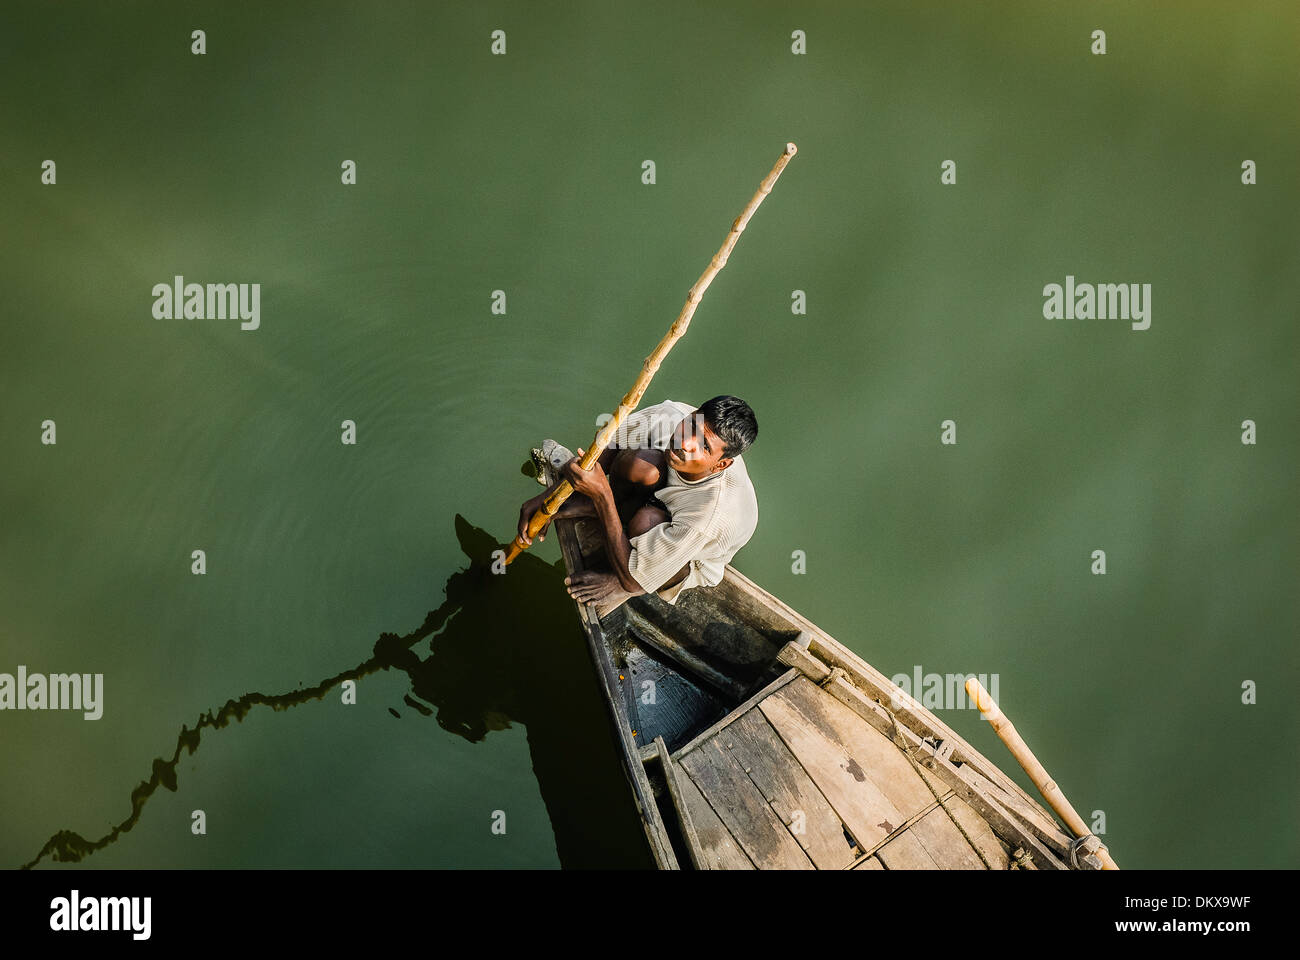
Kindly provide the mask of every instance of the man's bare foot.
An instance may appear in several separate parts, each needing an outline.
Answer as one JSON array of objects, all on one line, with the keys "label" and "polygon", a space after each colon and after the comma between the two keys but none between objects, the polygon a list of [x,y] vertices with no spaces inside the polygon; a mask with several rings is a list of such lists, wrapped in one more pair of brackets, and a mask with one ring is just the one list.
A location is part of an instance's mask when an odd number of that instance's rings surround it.
[{"label": "man's bare foot", "polygon": [[571,597],[581,603],[601,605],[621,603],[632,595],[622,588],[617,576],[612,573],[592,570],[580,571],[565,579],[566,588]]}]

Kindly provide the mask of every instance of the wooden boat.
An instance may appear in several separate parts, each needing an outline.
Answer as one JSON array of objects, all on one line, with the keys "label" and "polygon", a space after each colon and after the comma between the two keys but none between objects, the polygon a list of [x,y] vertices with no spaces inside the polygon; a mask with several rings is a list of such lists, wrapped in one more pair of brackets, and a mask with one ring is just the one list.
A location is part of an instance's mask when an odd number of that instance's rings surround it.
[{"label": "wooden boat", "polygon": [[[638,596],[609,611],[577,606],[651,851],[659,868],[736,869],[771,868],[838,869],[1097,869],[1101,864],[1024,790],[920,703],[808,620],[729,566],[719,586],[687,590],[673,606],[654,595]],[[593,521],[559,519],[554,524],[568,572],[585,569],[604,546]],[[557,466],[533,450],[542,480],[552,482]]]}]

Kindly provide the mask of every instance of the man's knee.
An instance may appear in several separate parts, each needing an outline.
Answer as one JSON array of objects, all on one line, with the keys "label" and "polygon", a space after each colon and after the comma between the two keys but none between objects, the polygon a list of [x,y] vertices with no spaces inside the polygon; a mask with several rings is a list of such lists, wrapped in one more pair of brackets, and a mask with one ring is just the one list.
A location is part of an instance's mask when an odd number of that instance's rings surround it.
[{"label": "man's knee", "polygon": [[655,527],[670,520],[670,515],[664,510],[651,504],[647,504],[640,507],[632,517],[628,525],[627,531],[629,538],[640,536],[648,532]]},{"label": "man's knee", "polygon": [[[667,512],[659,507],[651,504],[646,504],[638,509],[629,522],[627,532],[630,538],[639,536],[650,531],[655,527],[663,523],[669,522],[671,518]],[[690,573],[689,563],[656,589],[662,590],[680,583]]]},{"label": "man's knee", "polygon": [[659,469],[653,461],[653,456],[648,458],[645,451],[632,449],[620,450],[611,466],[611,476],[631,486],[653,489],[659,482]]}]

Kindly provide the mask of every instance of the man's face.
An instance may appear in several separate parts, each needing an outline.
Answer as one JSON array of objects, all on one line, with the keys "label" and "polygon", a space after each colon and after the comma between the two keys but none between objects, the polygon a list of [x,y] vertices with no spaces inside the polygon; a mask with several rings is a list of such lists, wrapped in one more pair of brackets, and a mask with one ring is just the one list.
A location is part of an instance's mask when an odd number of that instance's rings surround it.
[{"label": "man's face", "polygon": [[676,428],[670,440],[666,454],[668,464],[686,480],[697,480],[721,471],[733,462],[732,458],[723,456],[724,443],[709,427],[703,415],[697,410],[686,416]]}]

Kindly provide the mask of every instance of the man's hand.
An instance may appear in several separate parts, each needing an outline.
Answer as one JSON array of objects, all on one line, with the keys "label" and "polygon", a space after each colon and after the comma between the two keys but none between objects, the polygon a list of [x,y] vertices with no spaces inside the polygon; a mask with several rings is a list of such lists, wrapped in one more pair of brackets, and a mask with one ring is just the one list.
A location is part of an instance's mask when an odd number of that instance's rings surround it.
[{"label": "man's hand", "polygon": [[[533,516],[544,503],[547,498],[547,494],[541,494],[524,502],[521,507],[518,528],[518,534],[521,541],[527,546],[531,546],[532,542],[527,533],[530,522]],[[545,533],[550,524],[542,528],[538,537],[539,542],[545,541]]]},{"label": "man's hand", "polygon": [[[598,514],[592,501],[585,496],[572,495],[559,508],[553,518],[579,519],[584,518],[595,518]],[[517,531],[520,540],[527,546],[531,546],[532,542],[527,533],[529,525],[535,513],[542,508],[554,487],[524,502],[520,510]],[[540,532],[537,538],[538,542],[543,542],[550,524],[548,523]],[[579,470],[576,472],[588,480],[592,475]],[[576,463],[575,457],[570,463]],[[599,463],[595,469],[600,470]]]},{"label": "man's hand", "polygon": [[579,448],[576,456],[566,463],[561,469],[562,474],[572,485],[577,492],[586,496],[595,502],[613,494],[607,477],[598,459],[589,471],[583,470],[579,464],[579,459],[583,454],[583,450]]}]

